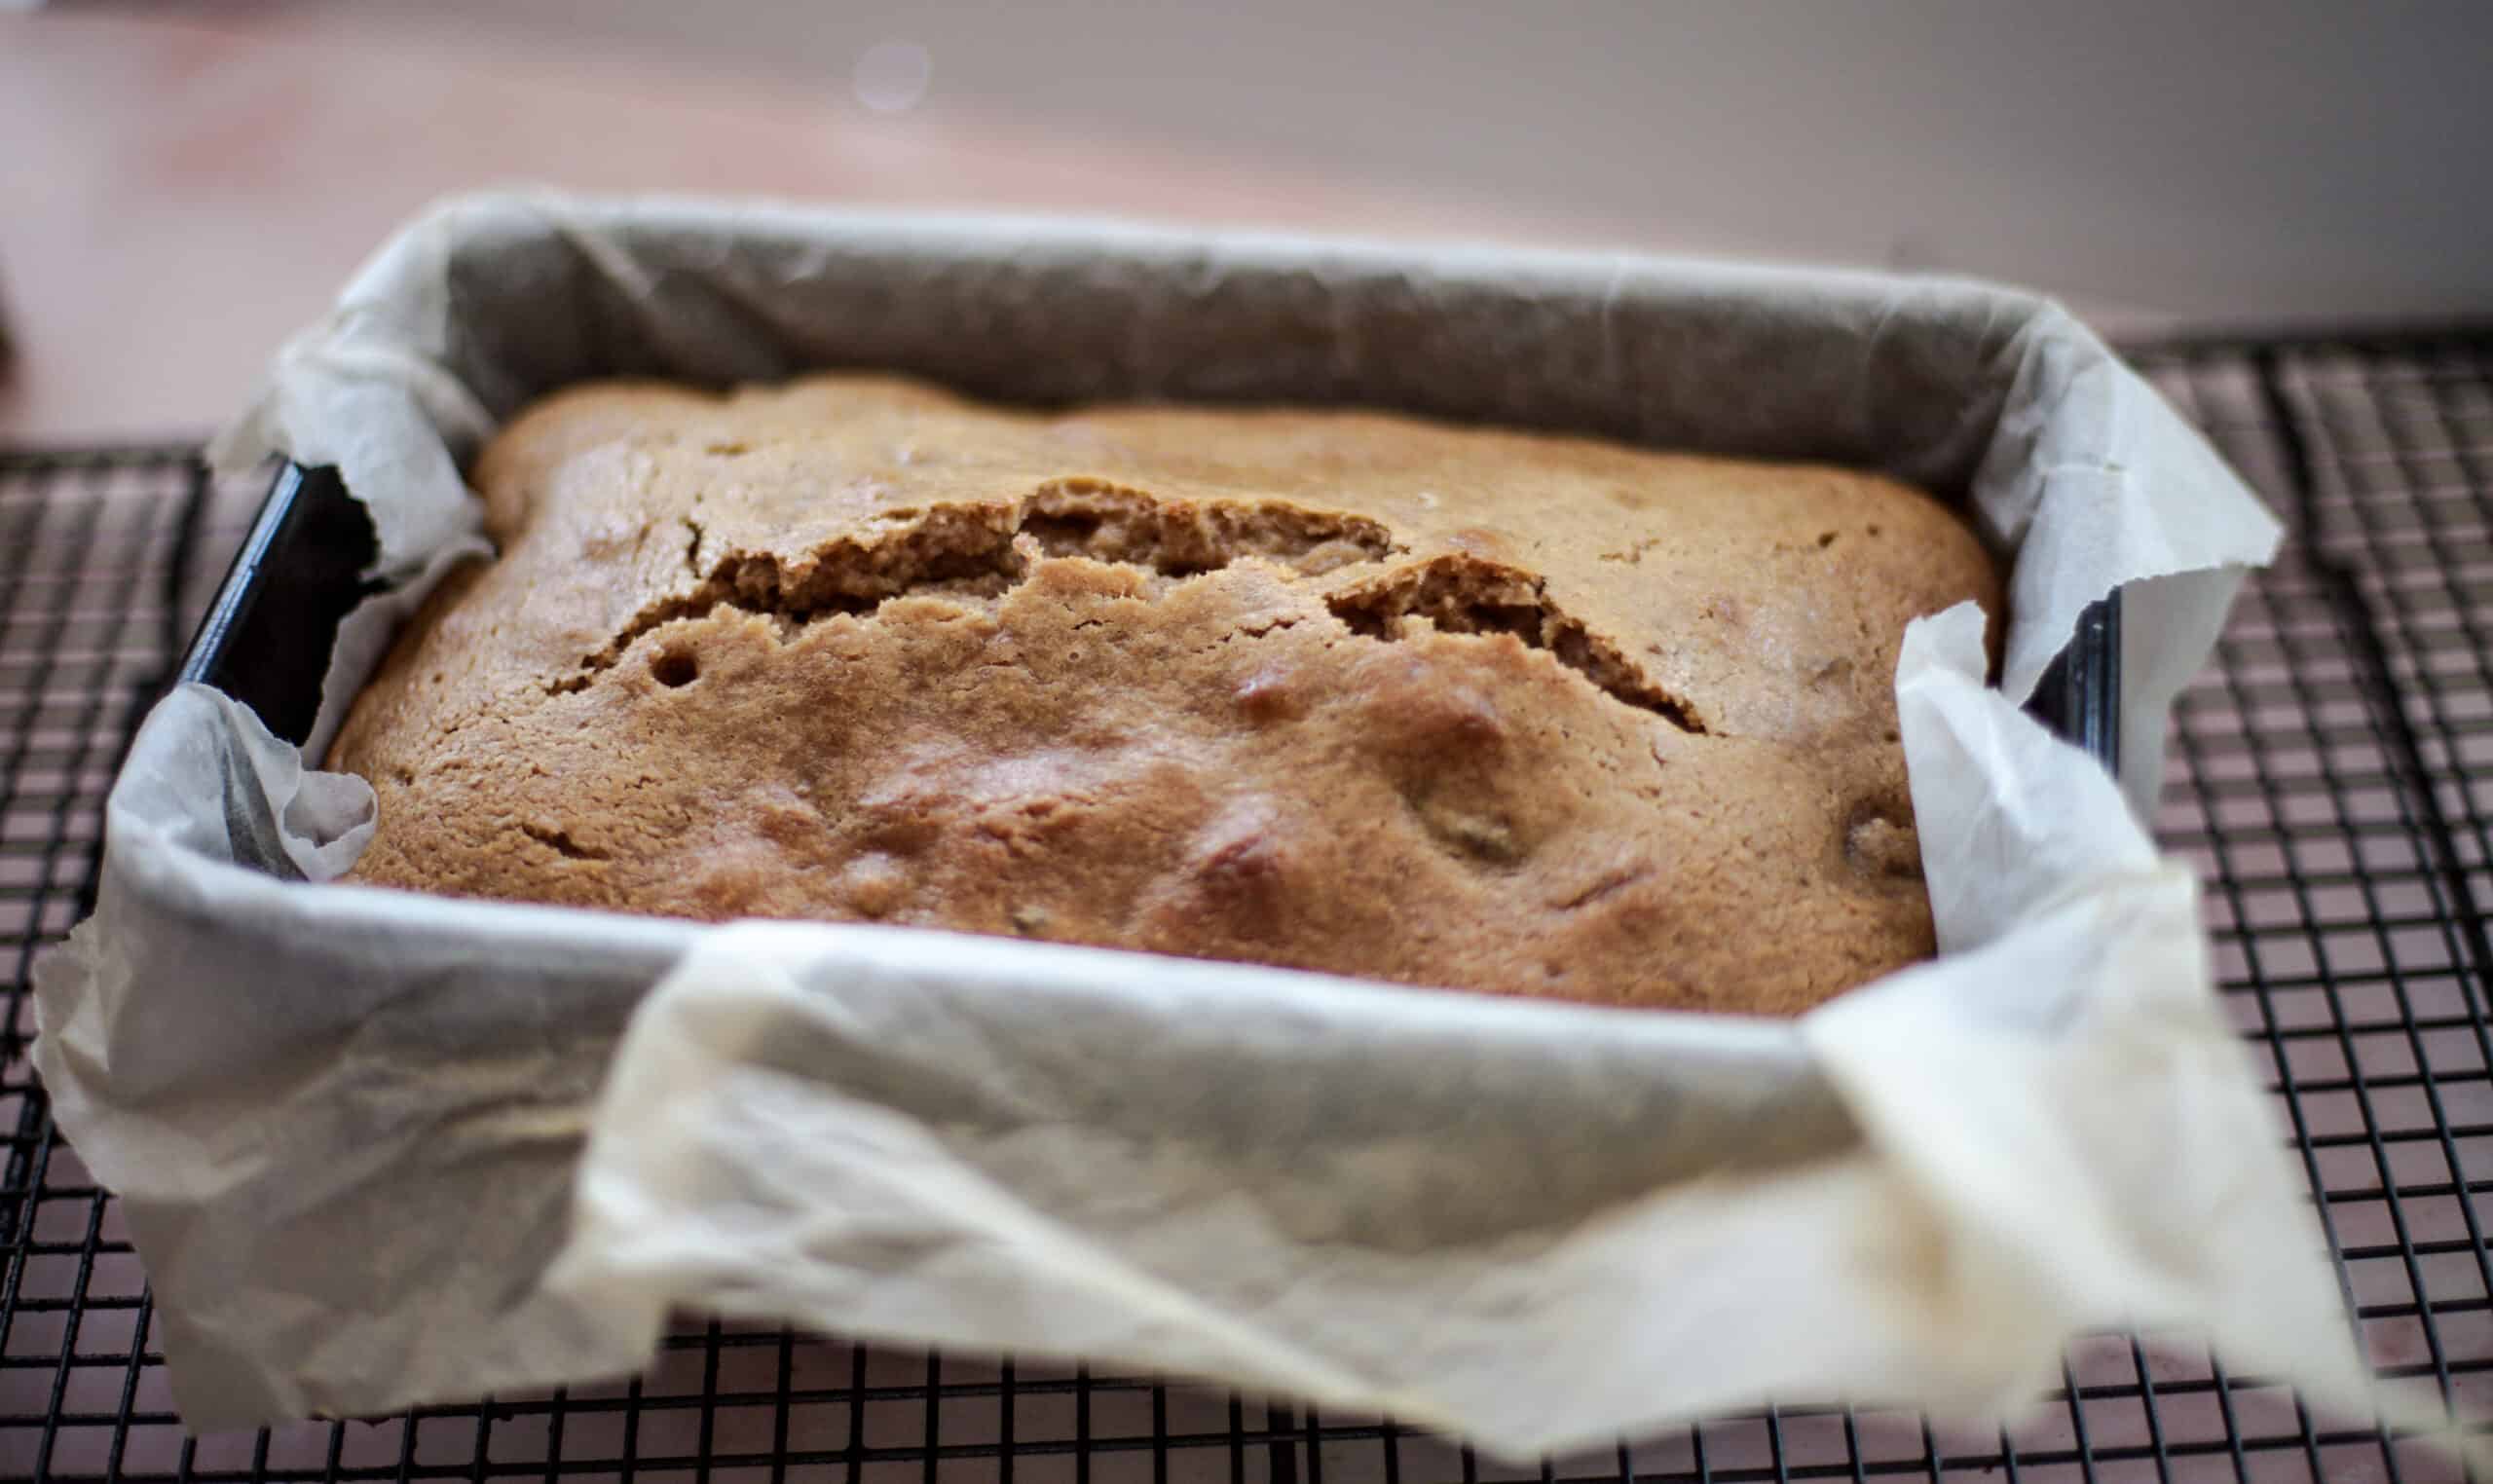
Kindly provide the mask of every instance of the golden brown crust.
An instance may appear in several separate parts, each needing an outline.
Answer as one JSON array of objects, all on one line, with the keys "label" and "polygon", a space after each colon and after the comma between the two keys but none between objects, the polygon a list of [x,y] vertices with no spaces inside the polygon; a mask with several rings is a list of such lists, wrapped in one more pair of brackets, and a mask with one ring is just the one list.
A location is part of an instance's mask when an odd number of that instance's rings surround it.
[{"label": "golden brown crust", "polygon": [[1999,612],[1998,575],[1964,524],[1921,493],[1852,471],[1645,453],[1599,443],[1335,411],[1106,408],[1057,416],[985,408],[900,379],[837,376],[715,397],[664,386],[603,384],[549,397],[508,427],[474,470],[502,556],[444,584],[360,696],[329,759],[376,788],[382,825],[350,879],[452,893],[705,917],[795,916],[905,923],[1288,965],[1427,984],[1642,1005],[1793,1013],[1932,949],[1889,686],[1904,623],[1970,597]]}]

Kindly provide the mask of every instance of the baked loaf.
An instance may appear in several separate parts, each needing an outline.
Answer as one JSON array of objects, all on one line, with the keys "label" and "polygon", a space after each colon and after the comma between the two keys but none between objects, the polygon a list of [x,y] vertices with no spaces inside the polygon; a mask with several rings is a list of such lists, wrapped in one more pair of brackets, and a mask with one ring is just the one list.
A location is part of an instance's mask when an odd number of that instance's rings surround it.
[{"label": "baked loaf", "polygon": [[372,782],[380,827],[349,879],[420,890],[718,919],[751,914],[899,923],[1284,965],[1422,984],[1646,1006],[1791,1014],[1933,949],[1890,684],[1906,621],[1970,598],[2000,612],[1997,572],[1970,530],[1931,498],[1884,479],[1825,467],[1732,462],[1354,412],[1114,407],[1059,415],[984,407],[902,379],[837,375],[721,397],[653,384],[595,384],[543,400],[507,427],[473,468],[501,557],[456,573],[403,635],[353,710],[329,761]]}]

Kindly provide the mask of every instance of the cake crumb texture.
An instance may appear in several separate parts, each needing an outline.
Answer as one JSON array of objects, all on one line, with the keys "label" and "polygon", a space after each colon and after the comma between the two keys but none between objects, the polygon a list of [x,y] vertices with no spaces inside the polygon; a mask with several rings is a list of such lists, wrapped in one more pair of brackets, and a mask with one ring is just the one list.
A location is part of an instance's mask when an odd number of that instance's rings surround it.
[{"label": "cake crumb texture", "polygon": [[544,399],[508,425],[472,470],[501,557],[455,573],[411,624],[354,706],[328,761],[372,782],[381,825],[349,880],[481,897],[719,919],[752,915],[897,923],[1315,969],[1418,984],[1657,1007],[1792,1014],[1933,950],[1890,685],[1906,621],[1969,598],[2000,612],[1997,570],[1960,519],[1923,493],[1857,471],[1684,456],[1352,411],[1107,406],[1061,415],[983,406],[899,378],[840,375],[717,395],[654,384],[596,383]]}]

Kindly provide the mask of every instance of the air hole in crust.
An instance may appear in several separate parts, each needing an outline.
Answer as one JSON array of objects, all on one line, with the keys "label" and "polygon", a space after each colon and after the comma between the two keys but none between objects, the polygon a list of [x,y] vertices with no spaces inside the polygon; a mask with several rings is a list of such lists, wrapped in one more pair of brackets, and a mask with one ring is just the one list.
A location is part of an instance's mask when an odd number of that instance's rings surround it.
[{"label": "air hole in crust", "polygon": [[688,685],[698,679],[699,669],[697,657],[690,649],[673,649],[662,651],[652,662],[651,675],[660,685],[673,688]]}]

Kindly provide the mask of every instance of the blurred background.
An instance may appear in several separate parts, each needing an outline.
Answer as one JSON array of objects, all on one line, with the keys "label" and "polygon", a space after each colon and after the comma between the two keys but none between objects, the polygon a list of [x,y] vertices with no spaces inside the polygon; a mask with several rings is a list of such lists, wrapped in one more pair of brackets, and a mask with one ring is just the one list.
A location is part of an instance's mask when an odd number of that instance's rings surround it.
[{"label": "blurred background", "polygon": [[0,306],[15,352],[0,390],[0,443],[196,433],[234,409],[277,340],[319,311],[371,245],[432,195],[489,183],[742,193],[922,207],[1061,211],[1339,233],[1644,249],[1972,273],[2052,291],[2112,331],[2493,315],[2493,10],[2481,0],[2359,6],[2269,0],[2102,0],[2035,6],[1970,0],[1498,4],[1304,0],[1066,5],[1006,0],[467,0],[211,4],[0,0]]}]

